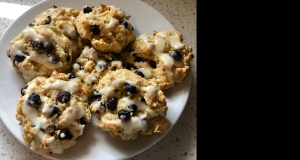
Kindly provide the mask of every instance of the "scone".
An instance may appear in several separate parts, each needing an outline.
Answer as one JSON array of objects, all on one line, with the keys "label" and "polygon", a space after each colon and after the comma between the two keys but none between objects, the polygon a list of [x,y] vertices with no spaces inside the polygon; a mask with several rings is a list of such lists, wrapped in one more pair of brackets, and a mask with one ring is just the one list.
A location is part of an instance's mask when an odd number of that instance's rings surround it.
[{"label": "scone", "polygon": [[156,30],[152,36],[146,33],[141,35],[133,42],[129,48],[129,53],[124,55],[126,58],[126,62],[134,66],[135,67],[130,69],[145,78],[156,81],[160,86],[162,90],[164,90],[175,86],[176,83],[181,83],[184,79],[188,71],[190,61],[195,57],[192,53],[192,48],[185,43],[182,38],[182,34],[178,31],[168,30]]},{"label": "scone", "polygon": [[95,50],[93,47],[88,46],[84,46],[84,48],[79,58],[77,58],[75,63],[73,64],[72,69],[72,76],[80,78],[83,82],[92,87],[92,89],[96,86],[97,86],[99,80],[109,71],[123,68],[123,64],[122,61],[117,60],[113,55],[108,53],[104,53],[100,51]]},{"label": "scone", "polygon": [[53,72],[53,75],[49,78],[39,76],[28,82],[26,86],[21,89],[22,97],[18,100],[16,118],[23,127],[23,136],[25,143],[29,146],[31,150],[44,154],[61,154],[65,149],[69,148],[75,144],[78,137],[82,135],[86,123],[91,121],[91,113],[87,101],[90,88],[83,83],[77,78],[73,78],[69,79],[70,75],[68,74]]},{"label": "scone", "polygon": [[105,131],[108,131],[112,137],[119,136],[124,140],[132,140],[136,139],[138,135],[150,135],[153,133],[163,133],[167,131],[168,127],[168,123],[166,116],[168,108],[166,104],[166,98],[160,88],[155,82],[147,80],[126,69],[121,69],[114,71],[109,71],[100,81],[94,92],[90,97],[91,109],[95,114],[98,119],[97,123],[99,127]]},{"label": "scone", "polygon": [[71,46],[73,53],[73,59],[76,59],[79,55],[81,51],[83,46],[81,37],[78,34],[77,30],[75,26],[75,19],[79,14],[80,11],[73,8],[52,6],[53,7],[44,11],[35,17],[32,24],[30,25],[54,25],[60,28],[65,36],[71,41]]},{"label": "scone", "polygon": [[26,82],[27,82],[38,76],[50,76],[54,70],[61,72],[66,72],[70,69],[72,61],[72,52],[71,45],[69,40],[61,31],[58,27],[50,25],[43,25],[39,26],[28,26],[16,37],[10,42],[10,48],[7,52],[7,56],[11,59],[12,65],[16,71],[21,71]]},{"label": "scone", "polygon": [[118,53],[136,38],[131,25],[127,20],[131,17],[127,15],[121,9],[114,6],[107,6],[101,3],[100,7],[96,8],[97,7],[84,6],[82,10],[75,20],[75,24],[79,34],[83,39],[87,39],[91,41],[91,43],[94,48],[103,52],[113,52]]}]

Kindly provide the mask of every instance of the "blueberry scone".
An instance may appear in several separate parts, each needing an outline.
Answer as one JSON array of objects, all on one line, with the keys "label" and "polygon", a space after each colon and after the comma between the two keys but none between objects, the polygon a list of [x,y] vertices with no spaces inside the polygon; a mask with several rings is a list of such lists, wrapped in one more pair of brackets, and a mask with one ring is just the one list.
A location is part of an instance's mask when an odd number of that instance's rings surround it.
[{"label": "blueberry scone", "polygon": [[76,143],[76,139],[83,134],[83,132],[86,123],[91,121],[91,113],[87,101],[90,88],[83,83],[77,78],[73,78],[68,74],[53,72],[53,75],[49,78],[38,76],[24,86],[21,90],[22,97],[18,100],[16,118],[23,127],[23,136],[25,143],[29,146],[31,150],[44,154],[61,154],[66,149],[72,146]]},{"label": "blueberry scone", "polygon": [[168,123],[166,116],[168,108],[166,104],[166,98],[160,88],[155,82],[147,80],[126,69],[120,69],[115,71],[110,71],[100,80],[98,85],[90,97],[91,107],[91,111],[94,112],[98,119],[97,123],[99,127],[105,131],[108,131],[112,137],[119,136],[124,140],[132,140],[136,139],[138,135],[150,135],[153,133],[163,133],[167,131],[168,127]]},{"label": "blueberry scone", "polygon": [[54,70],[61,72],[66,72],[70,69],[71,65],[72,57],[72,51],[70,42],[68,38],[66,38],[58,27],[54,26],[42,25],[44,26],[28,26],[16,37],[10,42],[10,48],[7,52],[7,56],[11,59],[12,65],[16,71],[21,71],[26,82],[27,82],[38,76],[50,76]]},{"label": "blueberry scone", "polygon": [[136,38],[131,25],[128,21],[130,16],[125,14],[121,9],[114,6],[108,6],[101,4],[98,8],[96,7],[84,6],[78,17],[76,17],[75,22],[76,27],[80,36],[84,39],[90,40],[92,45],[94,48],[103,52],[113,52],[118,53]]},{"label": "blueberry scone", "polygon": [[75,8],[61,7],[53,6],[53,7],[44,11],[35,17],[32,25],[54,25],[60,28],[65,36],[71,41],[71,46],[73,53],[73,59],[76,59],[79,55],[82,49],[82,41],[80,36],[78,35],[77,30],[75,26],[75,19],[79,14],[79,10],[73,9]]},{"label": "blueberry scone", "polygon": [[73,64],[72,69],[72,76],[80,78],[83,82],[87,84],[92,86],[92,90],[98,83],[99,79],[100,79],[109,71],[123,68],[123,64],[122,61],[117,60],[113,55],[108,53],[104,53],[100,51],[98,51],[92,47],[86,46],[85,45],[79,58],[77,58],[75,63]]},{"label": "blueberry scone", "polygon": [[166,30],[156,30],[152,36],[146,33],[139,36],[131,45],[129,51],[126,56],[126,62],[133,64],[132,70],[146,79],[150,79],[156,81],[160,86],[164,90],[175,86],[176,83],[181,83],[184,79],[186,75],[189,68],[189,62],[195,57],[192,53],[192,48],[185,43],[182,38],[182,34],[178,31]]}]

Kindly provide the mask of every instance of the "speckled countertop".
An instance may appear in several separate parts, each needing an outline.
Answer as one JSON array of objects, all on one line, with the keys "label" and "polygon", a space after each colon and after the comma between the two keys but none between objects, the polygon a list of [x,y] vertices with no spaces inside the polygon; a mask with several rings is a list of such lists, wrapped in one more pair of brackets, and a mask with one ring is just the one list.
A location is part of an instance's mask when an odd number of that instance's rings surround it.
[{"label": "speckled countertop", "polygon": [[[141,0],[154,8],[167,18],[171,22],[173,26],[183,34],[184,41],[192,47],[195,58],[191,63],[192,79],[192,84],[189,98],[184,111],[176,124],[168,134],[159,142],[147,150],[129,159],[155,159],[159,160],[164,159],[182,159],[193,160],[197,158],[196,148],[197,144],[196,129],[196,121],[197,117],[196,110],[196,84],[197,86],[196,77],[196,56],[197,52],[196,47],[196,0],[166,0],[162,1],[158,0]],[[47,159],[31,151],[16,140],[0,119],[0,160],[7,160],[17,159],[28,160],[32,160],[36,159],[41,160],[45,160]],[[26,10],[20,10],[18,14],[13,8],[3,9],[3,6],[9,4],[14,4],[27,6],[31,7],[42,0],[0,0],[0,38],[7,28],[11,25],[15,18]],[[4,15],[12,15],[8,18]]]}]

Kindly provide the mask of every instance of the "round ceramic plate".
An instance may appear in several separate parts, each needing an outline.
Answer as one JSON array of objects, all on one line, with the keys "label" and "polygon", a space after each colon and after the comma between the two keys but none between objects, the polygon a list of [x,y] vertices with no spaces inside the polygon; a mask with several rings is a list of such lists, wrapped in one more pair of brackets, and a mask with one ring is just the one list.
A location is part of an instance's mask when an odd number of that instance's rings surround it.
[{"label": "round ceramic plate", "polygon": [[[120,8],[128,14],[131,15],[129,22],[133,25],[136,36],[138,36],[143,33],[147,33],[152,34],[154,30],[165,29],[173,30],[175,29],[167,19],[154,9],[140,0],[63,0],[47,0],[38,4],[31,8],[18,18],[7,30],[3,35],[0,41],[0,63],[2,67],[0,74],[0,116],[3,122],[10,131],[21,143],[25,145],[22,136],[22,129],[15,117],[17,101],[20,97],[20,90],[25,84],[22,74],[15,72],[11,65],[10,59],[6,57],[6,52],[9,48],[10,41],[18,35],[28,24],[32,22],[35,16],[54,5],[61,7],[72,7],[81,10],[84,5],[99,6],[100,4],[113,5]],[[92,123],[88,124],[85,128],[83,135],[78,138],[76,144],[59,155],[57,154],[47,156],[48,158],[63,159],[120,159],[125,159],[133,156],[147,149],[156,143],[167,134],[154,134],[150,136],[139,136],[136,140],[130,141],[124,141],[119,137],[114,138],[110,137],[109,133],[103,131],[98,127],[94,117]],[[169,108],[167,114],[167,118],[169,122],[169,131],[171,130],[179,118],[186,104],[189,94],[191,83],[191,72],[189,72],[184,82],[171,89],[164,92],[164,93],[167,98],[167,104]]]}]

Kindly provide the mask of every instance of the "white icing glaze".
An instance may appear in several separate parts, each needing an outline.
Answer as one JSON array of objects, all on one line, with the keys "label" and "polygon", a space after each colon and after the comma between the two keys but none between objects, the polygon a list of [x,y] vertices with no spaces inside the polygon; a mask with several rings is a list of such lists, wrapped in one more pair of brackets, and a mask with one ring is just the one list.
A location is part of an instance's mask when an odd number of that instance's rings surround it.
[{"label": "white icing glaze", "polygon": [[43,12],[43,14],[45,17],[50,16],[51,16],[51,20],[54,21],[58,20],[57,19],[61,14],[59,9],[55,8],[51,8]]},{"label": "white icing glaze", "polygon": [[91,106],[93,111],[97,111],[97,110],[101,113],[105,110],[104,106],[101,105],[101,101],[96,101],[92,103]]},{"label": "white icing glaze", "polygon": [[169,41],[171,46],[175,49],[180,49],[184,47],[184,46],[180,41],[180,36],[178,34],[174,34],[174,35],[168,37],[168,41]]},{"label": "white icing glaze", "polygon": [[63,33],[69,37],[73,39],[76,39],[77,35],[77,33],[75,27],[67,23],[63,23],[62,25]]},{"label": "white icing glaze", "polygon": [[78,72],[80,69],[80,65],[78,63],[74,63],[73,66],[73,70],[74,72]]},{"label": "white icing glaze", "polygon": [[55,137],[53,136],[49,137],[51,138],[46,138],[45,141],[45,145],[46,143],[45,147],[46,145],[49,146],[45,148],[51,148],[53,152],[59,154],[63,153],[63,150],[59,144],[55,143]]},{"label": "white icing glaze", "polygon": [[93,47],[89,48],[90,47],[85,47],[82,52],[82,56],[85,57],[92,59],[97,63],[98,61],[98,57],[97,52]]},{"label": "white icing glaze", "polygon": [[91,13],[85,14],[85,17],[88,19],[95,19],[96,17],[96,15],[90,12]]},{"label": "white icing glaze", "polygon": [[35,61],[41,64],[42,64],[48,68],[51,69],[59,68],[63,66],[63,63],[61,62],[60,61],[54,64],[48,61],[48,57],[47,54],[41,54],[37,53],[34,51],[30,51],[29,54],[30,52],[30,56],[27,58],[33,61]]},{"label": "white icing glaze", "polygon": [[125,123],[122,123],[122,127],[123,127],[125,133],[129,134],[133,132],[134,131],[146,131],[148,127],[148,123],[144,120],[139,117],[135,116],[137,117],[131,117],[131,119]]},{"label": "white icing glaze", "polygon": [[38,36],[34,29],[31,27],[27,26],[22,32],[22,36],[26,39],[31,39],[38,42],[44,42],[45,40],[45,38],[41,36]]},{"label": "white icing glaze", "polygon": [[26,52],[26,46],[25,46],[23,41],[21,39],[20,41],[16,41],[14,45],[12,47],[10,51],[10,55],[11,61],[13,61],[15,56],[18,55],[18,56],[22,56],[27,57],[27,55],[22,52]]},{"label": "white icing glaze", "polygon": [[[97,63],[96,67],[96,71],[99,72],[104,69],[107,65],[107,63],[103,60],[99,60]],[[99,67],[102,66],[101,68]],[[103,67],[104,67],[104,68],[103,69]]]},{"label": "white icing glaze", "polygon": [[106,85],[100,90],[99,91],[98,93],[102,95],[103,96],[109,97],[108,98],[116,96],[115,95],[114,88],[112,86]]},{"label": "white icing glaze", "polygon": [[73,93],[77,91],[78,91],[79,87],[78,81],[80,81],[76,78],[72,79],[68,81],[59,80],[55,80],[54,84],[53,82],[52,84],[48,78],[46,82],[46,87],[44,88],[48,89],[52,89],[63,90],[67,91],[71,93]]},{"label": "white icing glaze", "polygon": [[143,73],[145,78],[147,79],[151,77],[151,71],[149,69],[145,68],[139,68],[138,70],[142,72]]},{"label": "white icing glaze", "polygon": [[109,21],[109,25],[108,23],[104,28],[104,30],[107,30],[105,31],[113,29],[115,26],[119,24],[119,20],[114,18],[111,18],[110,23]]},{"label": "white icing glaze", "polygon": [[111,67],[115,66],[115,67],[119,68],[122,67],[122,62],[120,61],[115,61],[117,60],[111,62]]},{"label": "white icing glaze", "polygon": [[97,80],[97,78],[93,75],[89,75],[84,78],[84,82],[87,84],[92,84],[92,82]]},{"label": "white icing glaze", "polygon": [[149,43],[148,37],[147,34],[143,34],[138,37],[143,40],[146,44],[148,49],[152,49],[150,50],[157,56],[159,60],[163,62],[166,68],[167,75],[170,82],[171,83],[173,84],[174,83],[173,74],[174,74],[172,69],[174,64],[174,59],[167,54],[165,53],[163,53],[165,48],[166,42],[167,41],[161,38],[157,37],[156,36],[154,43]]},{"label": "white icing glaze", "polygon": [[147,91],[146,92],[152,101],[152,99],[158,94],[158,90],[154,87],[152,86],[149,86],[145,87],[141,87],[141,90]]}]

